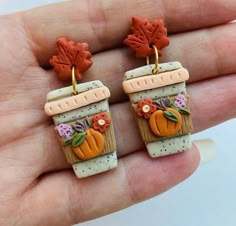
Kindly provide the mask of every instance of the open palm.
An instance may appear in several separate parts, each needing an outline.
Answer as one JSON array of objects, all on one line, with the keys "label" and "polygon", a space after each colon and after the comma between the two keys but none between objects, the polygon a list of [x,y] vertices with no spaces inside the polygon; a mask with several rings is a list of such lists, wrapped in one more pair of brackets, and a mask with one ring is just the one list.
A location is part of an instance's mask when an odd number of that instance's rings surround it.
[{"label": "open palm", "polygon": [[[133,15],[149,18],[164,18],[172,44],[164,51],[163,62],[180,61],[190,72],[188,91],[192,98],[192,114],[195,132],[202,130],[234,117],[236,113],[236,91],[236,66],[235,62],[236,42],[236,24],[228,22],[236,18],[236,0],[181,1],[163,0],[93,0],[79,0],[55,4],[12,15],[0,16],[0,40],[1,44],[0,59],[0,162],[0,225],[67,225],[92,219],[121,209],[164,192],[192,174],[199,164],[199,156],[196,146],[184,153],[151,160],[146,152],[131,114],[128,100],[121,90],[124,71],[143,65],[145,61],[135,59],[121,43],[129,31],[129,26]],[[45,115],[43,110],[46,94],[52,90],[67,85],[59,82],[56,75],[49,67],[49,60],[54,53],[57,38],[63,36],[78,42],[87,42],[93,54],[94,65],[86,74],[84,81],[99,79],[111,90],[111,109],[116,135],[119,159],[119,165],[117,169],[85,179],[78,180],[68,164],[54,134],[52,120]]]}]

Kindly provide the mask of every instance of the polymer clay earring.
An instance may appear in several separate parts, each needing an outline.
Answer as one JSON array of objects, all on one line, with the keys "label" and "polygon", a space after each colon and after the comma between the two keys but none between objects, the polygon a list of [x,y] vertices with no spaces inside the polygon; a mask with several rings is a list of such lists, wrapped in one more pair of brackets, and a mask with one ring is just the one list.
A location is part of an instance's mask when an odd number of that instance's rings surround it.
[{"label": "polymer clay earring", "polygon": [[[145,143],[150,156],[154,158],[172,154],[188,150],[191,146],[190,133],[192,130],[192,123],[190,115],[190,98],[186,91],[185,81],[189,79],[189,72],[178,62],[171,62],[159,64],[158,60],[162,53],[161,49],[165,47],[170,43],[167,37],[167,31],[162,20],[155,20],[151,23],[146,19],[142,19],[138,17],[133,17],[131,29],[132,33],[124,41],[127,46],[135,53],[136,57],[146,57],[147,65],[126,72],[124,76],[123,87],[125,93],[128,94],[131,104],[133,113],[139,128],[142,138]],[[155,55],[155,64],[149,64],[149,56]]]},{"label": "polymer clay earring", "polygon": [[47,96],[47,102],[45,105],[45,112],[48,116],[52,116],[55,126],[55,131],[64,151],[67,160],[73,167],[75,173],[78,178],[82,178],[103,172],[115,168],[117,165],[116,146],[111,117],[109,110],[108,99],[111,96],[109,90],[100,80],[77,84],[77,80],[82,80],[82,73],[86,71],[92,64],[91,58],[91,54],[88,50],[88,45],[85,43],[76,43],[63,37],[57,40],[56,56],[53,56],[50,62],[57,74],[59,79],[64,80],[72,80],[72,86],[67,87],[51,91]]}]

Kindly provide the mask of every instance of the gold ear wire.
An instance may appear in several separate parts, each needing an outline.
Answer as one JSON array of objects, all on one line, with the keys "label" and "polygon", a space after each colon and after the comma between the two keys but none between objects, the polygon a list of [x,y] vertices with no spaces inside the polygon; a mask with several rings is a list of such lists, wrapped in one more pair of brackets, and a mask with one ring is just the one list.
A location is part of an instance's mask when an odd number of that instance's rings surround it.
[{"label": "gold ear wire", "polygon": [[73,65],[72,70],[72,84],[73,90],[72,95],[77,95],[78,93],[77,88],[76,90],[77,82],[75,75],[75,68]]},{"label": "gold ear wire", "polygon": [[[159,59],[158,50],[155,45],[151,46],[154,48],[155,56],[155,63],[154,67],[152,71],[153,75],[159,74],[158,73],[158,63]],[[146,59],[147,66],[148,65],[150,64],[149,56],[147,56]]]}]

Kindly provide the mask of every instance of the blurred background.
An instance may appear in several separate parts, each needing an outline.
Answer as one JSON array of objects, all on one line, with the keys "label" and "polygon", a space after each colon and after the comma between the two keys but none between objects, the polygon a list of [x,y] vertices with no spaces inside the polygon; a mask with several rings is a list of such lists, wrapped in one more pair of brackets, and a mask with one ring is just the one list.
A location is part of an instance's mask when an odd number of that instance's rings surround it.
[{"label": "blurred background", "polygon": [[[227,122],[197,134],[193,134],[193,139],[199,139],[210,138],[215,141],[217,148],[217,155],[215,159],[208,163],[199,167],[193,176],[181,184],[161,195],[152,199],[113,214],[88,222],[79,225],[84,226],[142,226],[146,225],[151,226],[235,226],[236,224],[236,160],[236,146],[235,142],[236,124],[236,118]],[[53,3],[59,1],[53,0],[21,1],[16,0],[0,0],[0,14],[10,13],[46,4]]]}]

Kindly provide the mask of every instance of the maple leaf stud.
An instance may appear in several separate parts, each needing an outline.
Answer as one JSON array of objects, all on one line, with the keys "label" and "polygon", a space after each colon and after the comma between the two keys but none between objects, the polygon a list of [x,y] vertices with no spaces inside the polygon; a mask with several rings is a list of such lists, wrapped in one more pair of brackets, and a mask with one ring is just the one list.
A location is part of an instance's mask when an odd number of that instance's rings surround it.
[{"label": "maple leaf stud", "polygon": [[58,40],[57,42],[56,55],[51,58],[50,63],[54,68],[54,69],[58,74],[59,79],[62,80],[70,80],[72,75],[72,69],[74,66],[75,70],[75,76],[77,80],[81,80],[82,78],[82,73],[88,69],[92,64],[91,58],[91,54],[88,50],[88,45],[85,43],[77,43],[73,41],[68,40],[68,39],[64,37],[59,39]]},{"label": "maple leaf stud", "polygon": [[128,36],[124,41],[125,44],[135,53],[136,57],[145,57],[150,56],[154,54],[154,50],[153,45],[158,49],[158,53],[160,57],[162,54],[161,49],[169,45],[169,40],[167,37],[167,29],[165,28],[163,20],[157,19],[150,23],[147,19],[143,19],[138,17],[133,17],[132,20],[132,24],[131,28],[132,34],[128,35]]}]

